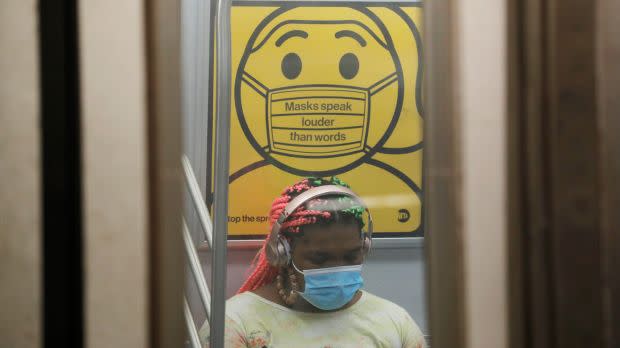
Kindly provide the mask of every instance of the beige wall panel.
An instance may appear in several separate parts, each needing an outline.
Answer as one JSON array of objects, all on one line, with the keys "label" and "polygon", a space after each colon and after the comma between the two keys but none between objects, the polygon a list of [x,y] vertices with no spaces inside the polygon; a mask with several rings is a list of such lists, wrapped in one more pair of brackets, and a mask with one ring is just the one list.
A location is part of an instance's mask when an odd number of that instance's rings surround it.
[{"label": "beige wall panel", "polygon": [[507,232],[506,211],[507,201],[506,182],[507,174],[506,105],[507,101],[506,32],[506,2],[502,0],[465,0],[457,2],[457,28],[459,67],[459,91],[462,139],[464,248],[467,347],[472,348],[507,348],[508,337],[507,312]]},{"label": "beige wall panel", "polygon": [[0,95],[0,304],[0,347],[39,347],[41,342],[41,273],[40,162],[38,49],[37,33],[38,21],[35,0],[2,0],[0,4]]},{"label": "beige wall panel", "polygon": [[79,0],[78,20],[80,37],[82,134],[83,150],[85,273],[85,344],[89,348],[126,347],[148,347],[148,278],[147,183],[145,42],[144,29],[144,5],[142,1],[110,0]]}]

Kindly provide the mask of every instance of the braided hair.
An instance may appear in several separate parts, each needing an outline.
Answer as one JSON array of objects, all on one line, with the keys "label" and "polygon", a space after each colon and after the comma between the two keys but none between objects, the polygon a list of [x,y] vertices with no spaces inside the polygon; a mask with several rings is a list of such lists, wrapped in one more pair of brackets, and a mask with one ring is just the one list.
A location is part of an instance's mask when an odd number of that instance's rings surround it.
[{"label": "braided hair", "polygon": [[[354,223],[358,225],[361,231],[364,225],[363,218],[364,208],[349,197],[342,195],[330,195],[313,199],[301,205],[283,222],[279,233],[285,237],[291,243],[293,238],[303,235],[305,226],[317,224],[329,224],[337,222],[344,223]],[[285,188],[281,195],[275,199],[271,207],[269,226],[270,230],[288,203],[299,194],[315,187],[326,185],[338,185],[349,188],[347,184],[336,177],[328,179],[310,177],[304,179],[289,187]],[[270,237],[268,235],[252,263],[251,272],[237,293],[255,290],[262,286],[273,282],[280,270],[270,264],[267,258],[265,250]]]}]

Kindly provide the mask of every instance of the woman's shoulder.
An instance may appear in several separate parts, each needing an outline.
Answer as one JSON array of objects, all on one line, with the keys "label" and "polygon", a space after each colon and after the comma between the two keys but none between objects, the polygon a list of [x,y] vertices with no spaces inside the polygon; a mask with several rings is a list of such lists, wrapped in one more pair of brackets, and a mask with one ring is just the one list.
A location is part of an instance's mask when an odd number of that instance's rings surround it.
[{"label": "woman's shoulder", "polygon": [[364,291],[363,296],[365,298],[363,302],[363,307],[374,312],[384,312],[396,314],[401,315],[406,314],[408,315],[406,310],[397,304],[387,299],[378,296],[371,293],[367,291]]},{"label": "woman's shoulder", "polygon": [[233,296],[226,301],[226,306],[227,312],[230,310],[236,311],[240,309],[252,308],[252,307],[264,305],[262,301],[261,302],[259,296],[249,291],[245,291],[247,292],[240,293]]},{"label": "woman's shoulder", "polygon": [[226,301],[226,311],[227,315],[233,318],[240,316],[244,317],[251,314],[263,313],[271,311],[288,311],[290,310],[267,299],[260,295],[249,291],[234,295]]},{"label": "woman's shoulder", "polygon": [[419,330],[419,328],[408,312],[408,311],[399,305],[387,299],[382,298],[376,295],[364,291],[365,300],[359,309],[362,315],[368,316],[373,318],[373,320],[377,320],[385,322],[390,322],[397,326],[410,326],[412,325]]}]

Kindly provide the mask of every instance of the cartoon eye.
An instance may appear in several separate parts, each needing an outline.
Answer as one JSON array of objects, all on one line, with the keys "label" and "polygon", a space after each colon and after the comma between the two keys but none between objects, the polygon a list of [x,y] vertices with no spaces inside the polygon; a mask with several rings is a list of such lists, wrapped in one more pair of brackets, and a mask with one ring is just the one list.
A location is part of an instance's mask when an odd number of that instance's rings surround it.
[{"label": "cartoon eye", "polygon": [[299,76],[302,68],[302,64],[301,59],[296,53],[288,53],[283,59],[281,64],[281,68],[282,72],[286,78],[290,79],[294,79]]},{"label": "cartoon eye", "polygon": [[347,53],[340,59],[339,68],[341,75],[346,79],[350,79],[354,78],[357,74],[359,70],[359,61],[357,57],[352,53]]}]

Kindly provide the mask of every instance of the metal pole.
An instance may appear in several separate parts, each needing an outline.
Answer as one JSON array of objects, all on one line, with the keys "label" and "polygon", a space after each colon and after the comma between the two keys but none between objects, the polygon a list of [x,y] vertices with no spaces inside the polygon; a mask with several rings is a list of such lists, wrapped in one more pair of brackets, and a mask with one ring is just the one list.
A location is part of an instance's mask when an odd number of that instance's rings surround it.
[{"label": "metal pole", "polygon": [[210,321],[211,325],[211,348],[224,348],[226,270],[228,199],[230,132],[231,49],[230,14],[231,0],[218,0],[216,16],[216,49],[217,57],[215,62],[217,67],[216,114],[215,160],[214,211],[213,217],[214,223],[212,262],[213,272],[212,284],[213,290]]}]

